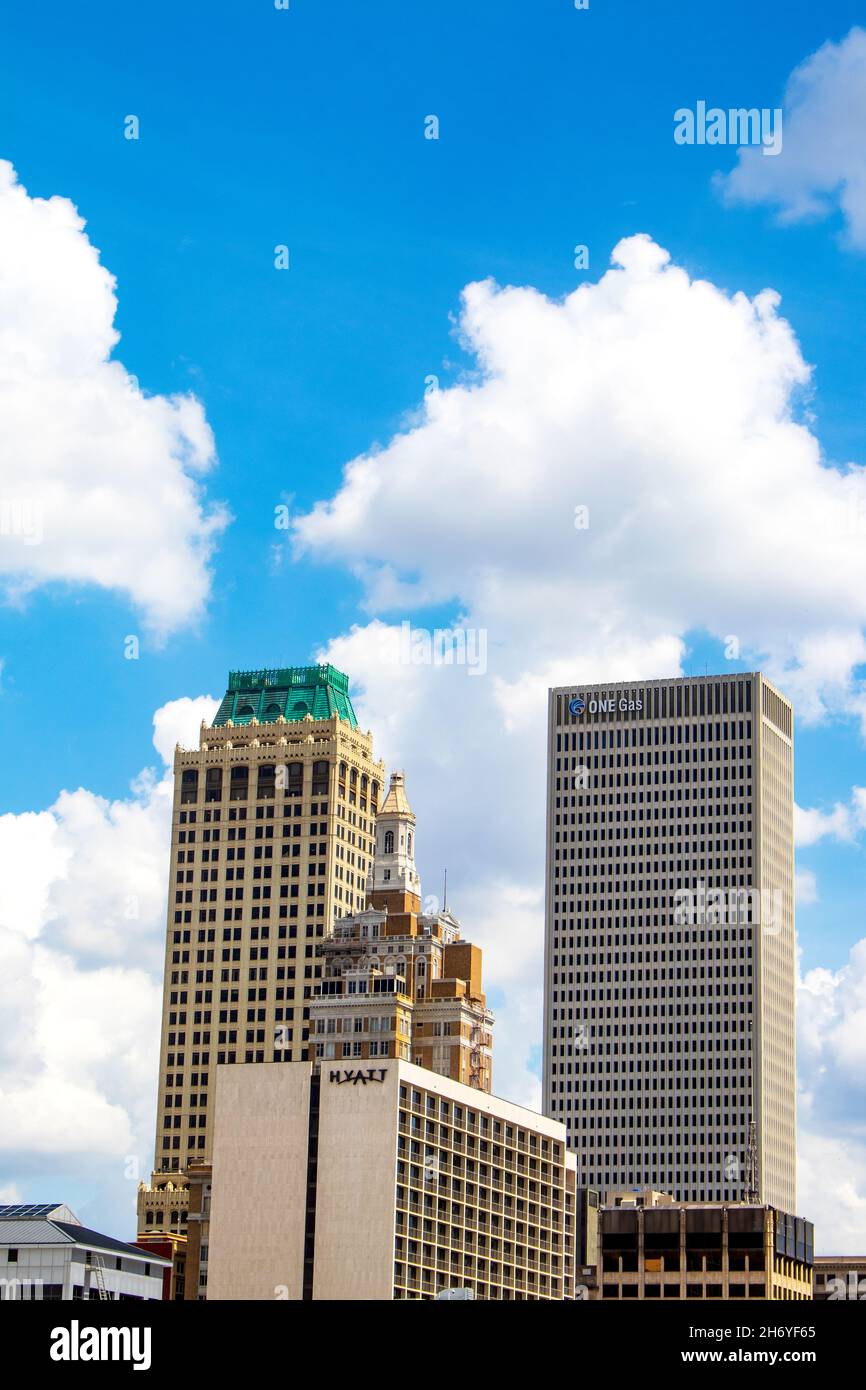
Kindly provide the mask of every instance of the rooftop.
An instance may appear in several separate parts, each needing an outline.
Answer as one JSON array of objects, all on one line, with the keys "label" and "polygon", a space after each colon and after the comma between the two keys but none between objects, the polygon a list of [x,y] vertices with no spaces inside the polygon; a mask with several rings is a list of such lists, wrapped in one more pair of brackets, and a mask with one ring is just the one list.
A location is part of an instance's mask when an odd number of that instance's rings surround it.
[{"label": "rooftop", "polygon": [[[166,1264],[171,1262],[145,1251],[141,1248],[82,1226],[65,1204],[18,1204],[14,1205],[0,1205],[0,1247],[42,1245],[80,1245],[87,1248],[125,1254],[135,1258]],[[58,1212],[72,1219],[57,1219]]]},{"label": "rooftop", "polygon": [[288,722],[301,722],[308,714],[315,720],[326,720],[336,715],[357,729],[358,723],[350,698],[348,677],[329,664],[311,666],[235,671],[229,673],[228,687],[213,722],[215,727],[224,726],[230,721],[234,724],[245,725],[256,719],[261,723],[276,722],[281,716]]}]

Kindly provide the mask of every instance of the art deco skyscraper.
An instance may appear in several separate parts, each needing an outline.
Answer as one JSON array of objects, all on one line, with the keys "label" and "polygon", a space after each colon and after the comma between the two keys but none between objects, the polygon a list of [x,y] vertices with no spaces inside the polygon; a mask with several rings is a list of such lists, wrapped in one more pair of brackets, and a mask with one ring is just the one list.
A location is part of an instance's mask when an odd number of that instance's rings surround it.
[{"label": "art deco skyscraper", "polygon": [[359,730],[344,675],[329,665],[230,673],[227,690],[211,727],[202,725],[199,749],[176,751],[169,896],[154,1172],[151,1187],[139,1189],[139,1231],[184,1230],[188,1198],[185,1175],[189,1163],[210,1161],[213,1084],[217,1065],[300,1060],[307,1055],[310,998],[323,969],[316,950],[337,919],[364,908],[384,766],[373,759],[372,736]]},{"label": "art deco skyscraper", "polygon": [[734,1200],[751,1194],[786,1211],[796,1211],[795,1120],[795,948],[793,894],[793,708],[760,673],[554,689],[549,696],[545,984],[544,1111],[567,1124],[570,1145],[578,1151],[578,1182],[603,1188],[652,1187],[686,1200]]}]

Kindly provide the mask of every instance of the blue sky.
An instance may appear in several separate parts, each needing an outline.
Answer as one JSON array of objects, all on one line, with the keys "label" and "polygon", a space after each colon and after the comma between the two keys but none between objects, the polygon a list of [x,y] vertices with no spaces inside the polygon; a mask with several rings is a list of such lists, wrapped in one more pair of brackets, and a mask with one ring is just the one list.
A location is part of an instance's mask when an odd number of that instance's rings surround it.
[{"label": "blue sky", "polygon": [[[837,460],[864,459],[861,333],[866,290],[861,261],[840,254],[832,222],[778,231],[765,209],[724,210],[710,187],[710,174],[733,163],[733,152],[677,148],[670,137],[672,108],[707,92],[711,101],[777,103],[789,70],[828,37],[842,37],[857,15],[856,5],[835,5],[833,31],[812,4],[766,9],[763,24],[748,3],[691,13],[677,6],[615,3],[576,13],[566,2],[482,5],[443,4],[423,15],[400,3],[316,5],[295,0],[287,13],[261,4],[153,5],[146,25],[108,5],[91,5],[86,24],[65,4],[18,8],[6,25],[1,117],[8,157],[32,196],[67,195],[86,218],[88,234],[118,281],[120,358],[148,392],[194,391],[205,403],[221,461],[212,487],[236,518],[222,542],[208,617],[136,666],[115,659],[131,623],[128,603],[102,593],[39,594],[23,615],[0,613],[9,712],[1,733],[10,810],[53,800],[57,785],[84,783],[118,795],[150,750],[150,712],[163,700],[203,685],[215,691],[228,666],[307,659],[328,629],[355,617],[358,589],[346,575],[310,565],[274,572],[266,561],[274,506],[287,497],[302,511],[336,488],[345,461],[392,435],[433,371],[446,383],[463,360],[449,323],[464,283],[488,276],[560,296],[575,287],[572,246],[585,243],[599,272],[620,236],[646,230],[692,273],[751,294],[772,283],[816,373],[814,406],[827,455]],[[75,670],[75,720],[44,767],[14,756],[56,714],[56,674]],[[419,138],[427,111],[441,115],[440,141]],[[292,269],[275,275],[272,247],[289,244]],[[121,138],[128,112],[142,119],[138,143]],[[123,741],[93,744],[108,715]],[[281,651],[273,651],[273,613],[286,625]]]},{"label": "blue sky", "polygon": [[[859,18],[853,3],[694,6],[595,0],[581,13],[567,1],[364,5],[293,0],[285,13],[266,3],[149,4],[147,12],[95,2],[82,12],[51,0],[9,12],[3,22],[0,149],[31,198],[68,198],[86,221],[86,236],[116,280],[118,344],[113,354],[148,397],[194,394],[214,435],[216,455],[200,494],[231,513],[207,567],[208,591],[203,605],[156,638],[123,582],[83,583],[60,575],[0,609],[2,810],[15,818],[51,809],[63,788],[125,804],[140,769],[155,765],[152,715],[170,702],[222,693],[228,668],[301,662],[370,621],[400,623],[410,607],[370,596],[369,567],[393,565],[414,583],[430,552],[454,584],[418,582],[412,618],[431,625],[483,610],[460,575],[463,515],[478,499],[471,476],[433,532],[421,495],[405,523],[417,533],[418,568],[377,540],[305,537],[294,555],[274,528],[274,507],[286,501],[294,517],[339,494],[345,465],[358,455],[391,460],[390,443],[422,409],[426,377],[457,388],[480,363],[455,330],[463,286],[490,277],[501,286],[530,286],[555,302],[603,276],[617,242],[642,232],[694,279],[751,297],[771,285],[813,376],[805,393],[791,389],[791,414],[820,440],[823,468],[866,462],[863,403],[866,255],[833,195],[826,216],[778,220],[769,196],[725,200],[712,178],[738,166],[735,149],[674,145],[673,110],[696,103],[779,107],[791,72],[829,41],[840,43]],[[804,970],[842,971],[863,931],[863,829],[852,810],[843,835],[816,831],[799,862],[816,876],[798,917]],[[854,654],[844,694],[823,692],[819,714],[797,728],[797,802],[828,814],[866,780],[858,707],[862,661]],[[435,881],[449,855],[466,902],[477,902],[474,855],[449,843],[443,780],[461,797],[466,763],[442,753],[435,776],[398,725],[381,733],[385,755],[405,764],[429,817],[419,867]],[[728,627],[699,605],[680,626],[631,623],[636,645],[676,632],[686,674],[724,666],[722,635],[748,629],[740,667],[752,670],[763,652],[794,661],[777,634],[762,641],[759,596],[752,625],[739,594]],[[525,876],[505,889],[507,841],[490,828],[481,857],[488,879],[532,916],[542,841],[528,855]],[[866,1166],[861,1118],[834,1112],[834,1132],[846,1151],[866,1235]],[[530,1030],[534,995],[520,1000],[508,971],[493,982],[503,1029]],[[0,1177],[37,1197],[54,1158],[29,1150]],[[56,1169],[106,1221],[122,1208],[92,1192],[74,1144]],[[388,693],[351,668],[371,718],[387,719]],[[593,680],[573,633],[558,654],[578,679]],[[515,655],[521,631],[491,626],[491,645]],[[83,970],[123,961],[77,942]],[[535,671],[558,655],[550,641],[529,654]],[[147,1121],[135,1120],[135,1143],[148,1163]],[[140,636],[140,660],[123,660],[124,638]],[[527,675],[513,659],[496,678],[515,683]],[[274,270],[274,247],[289,246],[290,270]],[[437,114],[440,139],[423,139],[424,118]],[[123,138],[127,115],[139,116],[140,139]],[[589,247],[589,270],[574,268],[575,245]],[[842,1033],[859,1025],[835,1004]],[[527,1051],[512,1074],[538,1070]],[[575,572],[573,607],[587,594]],[[154,978],[153,953],[135,961]],[[844,625],[828,606],[827,629]],[[49,909],[46,940],[59,930]],[[162,929],[147,919],[151,946]]]}]

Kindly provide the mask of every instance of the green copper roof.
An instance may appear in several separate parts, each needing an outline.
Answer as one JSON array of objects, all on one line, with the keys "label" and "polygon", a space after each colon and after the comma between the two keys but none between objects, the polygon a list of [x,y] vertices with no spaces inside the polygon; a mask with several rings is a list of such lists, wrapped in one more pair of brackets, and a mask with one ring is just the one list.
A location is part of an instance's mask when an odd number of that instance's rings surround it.
[{"label": "green copper roof", "polygon": [[229,672],[228,688],[214,720],[214,726],[225,725],[230,719],[236,724],[248,724],[254,717],[263,723],[276,721],[281,714],[288,721],[301,721],[308,713],[316,720],[325,720],[336,714],[355,728],[359,726],[350,700],[348,677],[330,664],[314,666]]}]

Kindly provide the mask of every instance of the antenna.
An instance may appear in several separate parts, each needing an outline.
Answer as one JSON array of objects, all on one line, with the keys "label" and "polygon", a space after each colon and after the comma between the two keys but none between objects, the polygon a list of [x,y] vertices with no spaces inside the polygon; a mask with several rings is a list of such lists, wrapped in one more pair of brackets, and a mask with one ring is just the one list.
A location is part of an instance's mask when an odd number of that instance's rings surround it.
[{"label": "antenna", "polygon": [[443,911],[445,911],[447,907],[447,866],[444,871],[444,878],[443,901]]},{"label": "antenna", "polygon": [[756,1122],[752,1120],[749,1127],[748,1160],[747,1199],[750,1204],[756,1204],[760,1201],[758,1167],[758,1153],[756,1127]]}]

